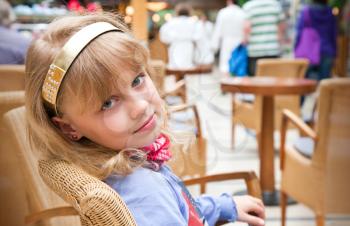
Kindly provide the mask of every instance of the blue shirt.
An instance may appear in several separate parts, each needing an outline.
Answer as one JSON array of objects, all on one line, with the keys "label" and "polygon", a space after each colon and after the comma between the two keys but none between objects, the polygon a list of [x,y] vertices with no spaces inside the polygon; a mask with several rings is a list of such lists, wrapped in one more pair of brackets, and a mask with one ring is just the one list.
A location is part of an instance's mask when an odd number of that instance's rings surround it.
[{"label": "blue shirt", "polygon": [[[142,226],[187,226],[189,217],[189,208],[183,196],[183,192],[180,179],[166,166],[162,166],[158,172],[145,168],[136,169],[133,173],[125,177],[113,175],[108,177],[105,182],[118,192],[128,207],[136,221],[137,225]],[[207,195],[203,195],[195,199],[198,208],[203,215],[210,226],[215,224],[219,220],[235,221],[237,218],[237,209],[231,195],[225,193],[218,197]]]}]

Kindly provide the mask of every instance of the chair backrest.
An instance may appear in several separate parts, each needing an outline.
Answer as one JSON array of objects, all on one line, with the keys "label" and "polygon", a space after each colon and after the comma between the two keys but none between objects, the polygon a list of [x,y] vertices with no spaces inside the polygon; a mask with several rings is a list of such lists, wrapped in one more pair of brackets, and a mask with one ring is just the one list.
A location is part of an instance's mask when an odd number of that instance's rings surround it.
[{"label": "chair backrest", "polygon": [[[5,114],[4,121],[8,129],[8,132],[11,144],[11,150],[6,150],[6,153],[15,153],[18,162],[15,166],[21,170],[21,176],[20,180],[24,185],[25,193],[27,200],[24,201],[28,207],[28,214],[38,212],[45,209],[69,205],[48,188],[42,180],[38,172],[38,159],[29,145],[26,134],[25,108],[21,107],[12,110]],[[70,225],[80,225],[80,221],[79,217],[66,217],[64,218],[58,218],[43,222],[39,225],[51,226]],[[20,220],[24,223],[24,218]],[[20,205],[23,203],[19,203],[16,205]]]},{"label": "chair backrest", "polygon": [[79,213],[84,226],[117,226],[121,225],[136,226],[136,223],[126,205],[119,195],[109,186],[98,179],[88,174],[74,165],[62,160],[40,160],[39,165],[39,171],[41,176],[47,185],[57,194],[73,206]]},{"label": "chair backrest", "polygon": [[157,59],[161,60],[166,63],[168,62],[168,53],[167,46],[163,43],[160,41],[159,32],[155,35],[154,39],[149,42],[149,46],[151,58],[153,59]]},{"label": "chair backrest", "polygon": [[19,226],[23,225],[23,216],[29,212],[25,200],[25,193],[23,187],[23,178],[21,172],[18,167],[18,161],[16,156],[12,149],[12,145],[9,141],[9,134],[3,120],[3,114],[8,111],[24,104],[24,91],[11,91],[1,92],[0,90],[0,178],[1,182],[0,191],[0,198],[2,205],[0,205],[0,225],[15,226]]},{"label": "chair backrest", "polygon": [[[303,78],[306,72],[308,65],[308,61],[304,59],[260,59],[257,63],[257,67],[256,76],[268,76],[272,77],[295,78]],[[285,96],[280,95],[275,97],[275,128],[280,130],[280,126],[282,115],[282,109],[288,109],[295,113],[295,114],[300,115],[300,96],[293,96],[289,95]],[[261,109],[261,97],[257,96],[255,103],[256,109]]]},{"label": "chair backrest", "polygon": [[316,143],[315,150],[312,159],[313,164],[323,172],[324,184],[326,188],[325,193],[325,204],[326,212],[337,213],[350,213],[350,178],[349,174],[350,170],[350,87],[350,78],[343,78],[341,79],[329,79],[321,81],[320,88],[320,93],[318,101],[318,112],[316,124],[316,130],[318,138]]},{"label": "chair backrest", "polygon": [[295,78],[303,78],[306,72],[307,67],[308,65],[308,61],[303,59],[260,59],[257,63],[257,67],[256,76],[264,76],[281,77],[286,78],[290,77]]},{"label": "chair backrest", "polygon": [[[175,174],[179,177],[183,179],[191,178],[196,177],[200,177],[206,175],[207,167],[207,141],[202,135],[201,124],[198,111],[196,105],[191,105],[188,110],[193,110],[193,117],[191,117],[183,123],[189,124],[195,129],[191,131],[195,133],[195,138],[194,142],[187,147],[182,145],[172,145],[171,150],[173,154],[173,158],[170,160],[169,164]],[[189,132],[187,128],[185,132]]]},{"label": "chair backrest", "polygon": [[24,84],[25,66],[23,65],[0,65],[0,91],[9,91],[20,90],[24,90]]}]

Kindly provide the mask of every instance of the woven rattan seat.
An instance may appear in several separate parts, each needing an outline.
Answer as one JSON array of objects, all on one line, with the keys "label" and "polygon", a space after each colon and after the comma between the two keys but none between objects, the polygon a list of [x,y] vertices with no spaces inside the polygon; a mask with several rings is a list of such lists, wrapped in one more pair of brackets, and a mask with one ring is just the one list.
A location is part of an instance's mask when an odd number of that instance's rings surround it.
[{"label": "woven rattan seat", "polygon": [[111,187],[97,179],[87,174],[82,170],[65,161],[59,160],[41,160],[39,163],[39,173],[47,185],[56,193],[66,201],[71,204],[80,216],[83,225],[93,225],[97,226],[108,225],[128,225],[132,226],[136,224],[130,212],[121,198]]}]

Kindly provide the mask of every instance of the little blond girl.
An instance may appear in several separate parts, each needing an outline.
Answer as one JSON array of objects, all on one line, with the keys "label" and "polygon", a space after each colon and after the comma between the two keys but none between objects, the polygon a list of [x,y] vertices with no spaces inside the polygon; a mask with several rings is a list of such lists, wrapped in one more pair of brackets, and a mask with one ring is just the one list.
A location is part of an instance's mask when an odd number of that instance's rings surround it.
[{"label": "little blond girl", "polygon": [[[131,35],[126,27],[115,16],[107,14],[94,14],[96,15],[70,16],[59,19],[50,24],[43,36],[31,44],[28,53],[26,65],[26,103],[29,139],[34,150],[40,150],[43,158],[54,158],[63,159],[75,164],[91,174],[103,180],[120,194],[139,226],[155,225],[159,226],[172,225],[176,226],[189,225],[214,225],[219,220],[244,221],[254,225],[264,225],[264,207],[260,200],[247,196],[232,197],[226,193],[216,197],[206,195],[193,199],[179,180],[164,163],[171,157],[169,138],[161,130],[164,126],[164,116],[163,104],[149,76],[151,72],[148,64],[149,58],[147,50],[136,40]],[[247,214],[254,211],[258,217]]]}]

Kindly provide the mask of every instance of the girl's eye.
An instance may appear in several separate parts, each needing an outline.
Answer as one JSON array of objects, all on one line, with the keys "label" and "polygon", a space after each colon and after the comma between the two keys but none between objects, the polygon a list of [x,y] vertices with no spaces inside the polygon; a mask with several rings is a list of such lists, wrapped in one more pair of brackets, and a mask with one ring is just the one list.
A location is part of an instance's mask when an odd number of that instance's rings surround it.
[{"label": "girl's eye", "polygon": [[102,110],[106,110],[110,109],[114,107],[118,100],[117,99],[112,97],[113,98],[111,98],[104,102],[101,108]]},{"label": "girl's eye", "polygon": [[132,87],[136,87],[142,84],[145,80],[145,75],[142,73],[138,75],[132,82]]}]

